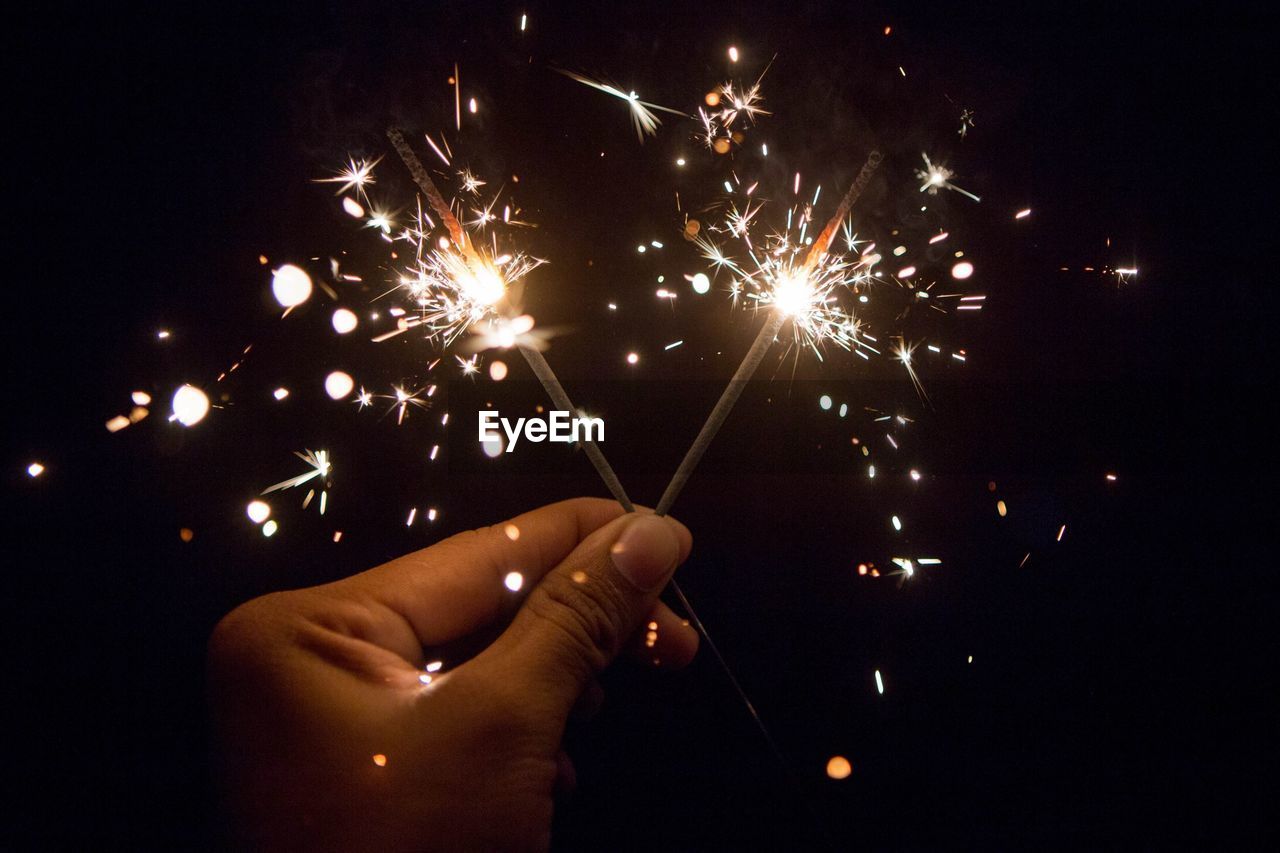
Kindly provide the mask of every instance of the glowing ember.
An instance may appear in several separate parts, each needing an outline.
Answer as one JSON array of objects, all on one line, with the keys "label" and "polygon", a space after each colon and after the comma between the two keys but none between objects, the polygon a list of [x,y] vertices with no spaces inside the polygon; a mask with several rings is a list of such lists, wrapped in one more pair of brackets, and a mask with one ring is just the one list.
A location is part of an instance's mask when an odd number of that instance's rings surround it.
[{"label": "glowing ember", "polygon": [[844,757],[836,755],[830,758],[826,766],[826,772],[829,778],[836,780],[842,780],[849,777],[852,770],[850,762]]},{"label": "glowing ember", "polygon": [[201,390],[190,385],[183,385],[175,393],[172,400],[173,418],[185,426],[192,426],[201,421],[208,413],[210,406],[210,402],[206,394]]},{"label": "glowing ember", "polygon": [[354,389],[354,379],[348,374],[341,371],[336,371],[329,374],[324,381],[325,390],[329,397],[335,400],[341,400],[351,394]]},{"label": "glowing ember", "polygon": [[246,513],[250,520],[256,524],[260,524],[267,520],[271,513],[271,508],[266,502],[259,500],[254,500],[249,503],[246,508]]},{"label": "glowing ember", "polygon": [[313,287],[311,278],[307,272],[296,266],[287,264],[274,271],[273,276],[272,289],[275,296],[280,305],[286,308],[291,308],[302,304],[308,300],[312,292]]}]

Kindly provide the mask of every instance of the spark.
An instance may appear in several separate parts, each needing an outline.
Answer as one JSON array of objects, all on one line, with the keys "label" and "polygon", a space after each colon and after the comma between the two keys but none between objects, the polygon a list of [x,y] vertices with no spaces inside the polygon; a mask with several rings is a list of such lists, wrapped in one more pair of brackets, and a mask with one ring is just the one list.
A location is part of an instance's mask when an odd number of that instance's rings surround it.
[{"label": "spark", "polygon": [[462,183],[462,190],[474,194],[479,194],[479,188],[486,185],[486,182],[476,177],[468,168],[459,172]]},{"label": "spark", "polygon": [[329,483],[332,467],[328,450],[313,451],[308,449],[304,452],[295,452],[294,455],[303,461],[310,469],[302,474],[282,481],[263,490],[260,494],[265,495],[272,492],[297,487],[318,478],[327,489]]},{"label": "spark", "polygon": [[273,397],[278,401],[282,401],[289,396],[289,389],[282,387],[278,387],[273,393]]},{"label": "spark", "polygon": [[350,375],[341,371],[334,371],[327,376],[324,382],[325,391],[331,399],[338,400],[343,399],[351,393],[354,387],[354,381]]},{"label": "spark", "polygon": [[1023,219],[1031,215],[1032,210],[1029,208],[1018,211],[1014,216],[1015,220]]},{"label": "spark", "polygon": [[249,503],[246,508],[246,514],[253,523],[260,524],[266,521],[269,517],[271,513],[271,506],[262,500],[254,500]]},{"label": "spark", "polygon": [[963,109],[961,113],[958,134],[962,139],[966,138],[968,129],[975,126],[973,117],[975,112],[971,109]]},{"label": "spark", "polygon": [[512,592],[518,592],[522,587],[525,579],[521,573],[512,571],[506,574],[503,581],[505,587]]},{"label": "spark", "polygon": [[326,178],[314,179],[315,183],[336,183],[340,185],[334,195],[341,195],[346,192],[354,189],[359,197],[364,198],[367,202],[366,187],[376,182],[372,170],[381,161],[380,157],[372,161],[349,158],[346,166],[338,171],[331,177]]},{"label": "spark", "polygon": [[478,363],[479,354],[475,354],[468,358],[464,358],[461,356],[455,356],[456,361],[463,376],[474,377],[479,371]]},{"label": "spark", "polygon": [[923,181],[919,191],[935,195],[940,188],[950,189],[966,196],[977,202],[982,201],[979,197],[957,186],[949,180],[955,175],[951,170],[940,164],[933,164],[927,154],[922,154],[925,165],[925,169],[916,170],[917,177]]},{"label": "spark", "polygon": [[347,334],[354,330],[358,324],[358,319],[356,314],[350,310],[345,308],[339,308],[333,312],[331,319],[331,323],[335,331],[339,334]]},{"label": "spark", "polygon": [[27,466],[26,471],[29,477],[36,478],[43,474],[46,469],[42,463],[38,462],[32,462]]},{"label": "spark", "polygon": [[561,70],[560,73],[578,82],[627,102],[630,108],[631,120],[639,141],[643,143],[645,135],[654,136],[662,121],[652,111],[657,110],[676,115],[685,116],[683,112],[641,100],[634,91],[624,92],[616,87],[572,72]]},{"label": "spark", "polygon": [[184,426],[192,426],[201,421],[207,414],[210,408],[210,401],[206,394],[201,390],[190,385],[182,385],[175,393],[172,400],[173,415],[170,420],[176,420]]},{"label": "spark", "polygon": [[311,295],[313,287],[310,275],[304,270],[292,264],[286,264],[274,271],[272,286],[273,293],[280,305],[288,309],[295,307],[307,301]]},{"label": "spark", "polygon": [[895,358],[903,365],[917,392],[923,400],[928,400],[927,396],[912,363],[912,358],[916,345],[908,345],[903,338],[898,338],[898,344],[894,352]]},{"label": "spark", "polygon": [[670,350],[680,346],[683,344],[683,340],[678,340],[664,347],[665,350]]},{"label": "spark", "polygon": [[880,672],[877,668],[874,673],[877,690],[880,695],[883,695],[885,691],[882,677]]}]

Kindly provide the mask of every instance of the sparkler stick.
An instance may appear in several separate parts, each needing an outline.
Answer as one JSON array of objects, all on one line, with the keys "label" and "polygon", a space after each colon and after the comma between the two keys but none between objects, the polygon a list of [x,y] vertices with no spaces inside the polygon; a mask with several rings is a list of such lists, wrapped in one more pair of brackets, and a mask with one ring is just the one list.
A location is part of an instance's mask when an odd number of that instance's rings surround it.
[{"label": "sparkler stick", "polygon": [[[553,402],[560,410],[572,412],[576,411],[553,370],[542,354],[535,348],[519,344],[517,347]],[[583,448],[591,463],[610,492],[627,513],[634,512],[634,507],[615,472],[594,440],[589,438],[583,442]]]},{"label": "sparkler stick", "polygon": [[[684,457],[659,501],[655,511],[659,516],[667,514],[752,376],[761,363],[787,317],[785,312],[775,305],[770,317],[761,330]],[[857,177],[839,204],[834,215],[812,244],[801,269],[802,274],[816,267],[828,250],[845,218],[880,164],[882,157],[879,151],[872,151]]]}]

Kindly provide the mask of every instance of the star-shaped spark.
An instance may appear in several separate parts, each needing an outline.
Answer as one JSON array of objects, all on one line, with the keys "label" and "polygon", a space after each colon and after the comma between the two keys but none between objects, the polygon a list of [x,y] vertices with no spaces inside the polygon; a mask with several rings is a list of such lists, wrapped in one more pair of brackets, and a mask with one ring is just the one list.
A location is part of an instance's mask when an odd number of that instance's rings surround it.
[{"label": "star-shaped spark", "polygon": [[359,196],[367,201],[366,187],[375,183],[373,169],[380,161],[381,157],[371,161],[349,158],[347,166],[337,171],[333,177],[313,180],[319,183],[337,183],[341,185],[334,195],[341,195],[345,192],[354,189]]},{"label": "star-shaped spark", "polygon": [[332,471],[332,467],[328,451],[324,450],[313,451],[308,449],[303,453],[295,452],[295,455],[310,467],[309,471],[271,486],[264,490],[261,494],[265,495],[272,492],[296,487],[317,478],[327,487]]},{"label": "star-shaped spark", "polygon": [[463,376],[469,377],[473,377],[478,374],[479,370],[478,362],[479,354],[477,353],[468,358],[460,356],[455,356],[456,361]]},{"label": "star-shaped spark", "polygon": [[939,164],[933,164],[927,154],[922,154],[925,165],[925,169],[917,169],[916,174],[923,182],[920,188],[921,192],[927,192],[931,195],[936,195],[939,188],[951,189],[972,199],[976,202],[982,201],[979,197],[951,183],[949,179],[955,175],[951,170]]},{"label": "star-shaped spark", "polygon": [[459,176],[462,182],[462,190],[474,194],[478,194],[480,187],[485,185],[487,182],[476,177],[469,169],[465,169],[459,172]]},{"label": "star-shaped spark", "polygon": [[629,104],[632,123],[639,141],[643,144],[645,135],[654,136],[661,121],[654,114],[653,109],[677,115],[684,116],[684,112],[640,100],[635,91],[625,92],[611,85],[567,71],[560,71],[566,76],[576,81],[625,101]]}]

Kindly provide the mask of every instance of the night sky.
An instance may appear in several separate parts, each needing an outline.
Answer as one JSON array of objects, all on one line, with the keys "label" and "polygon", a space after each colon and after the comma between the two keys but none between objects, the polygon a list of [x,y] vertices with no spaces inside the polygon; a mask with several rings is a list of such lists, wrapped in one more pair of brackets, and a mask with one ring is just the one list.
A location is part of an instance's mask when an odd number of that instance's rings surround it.
[{"label": "night sky", "polygon": [[[1248,194],[1270,181],[1269,148],[1239,146],[1262,103],[1258,16],[1213,9],[1202,18],[1056,5],[971,5],[950,10],[801,2],[766,4],[324,4],[263,9],[26,10],[3,33],[6,133],[6,519],[12,527],[4,599],[9,704],[23,711],[8,730],[11,818],[0,832],[17,846],[113,839],[179,850],[216,846],[202,691],[204,643],[218,617],[255,594],[327,581],[546,502],[604,491],[583,455],[552,445],[498,462],[482,459],[470,437],[477,403],[529,409],[541,394],[516,358],[507,383],[461,380],[450,355],[430,374],[431,345],[414,337],[381,345],[332,335],[323,294],[283,323],[270,293],[270,268],[289,261],[323,272],[332,256],[367,279],[342,300],[357,308],[381,291],[383,244],[343,214],[323,177],[348,157],[383,155],[374,198],[410,200],[414,188],[382,136],[389,123],[438,138],[440,130],[477,175],[511,184],[535,229],[519,236],[551,264],[532,274],[526,308],[559,333],[547,354],[576,403],[606,417],[605,450],[635,500],[652,505],[761,322],[716,291],[696,297],[680,277],[705,268],[684,240],[674,197],[696,210],[734,166],[786,191],[796,170],[832,204],[874,146],[887,156],[858,221],[882,246],[944,226],[973,263],[985,310],[920,326],[968,360],[925,364],[926,407],[897,366],[836,351],[769,357],[674,509],[696,542],[679,579],[778,743],[780,766],[708,653],[674,677],[621,666],[606,677],[606,711],[567,737],[581,789],[556,817],[560,849],[800,849],[1254,842],[1273,832],[1260,808],[1270,663],[1259,629],[1273,586],[1260,531],[1268,444],[1269,294],[1252,272],[1265,221]],[[763,116],[734,163],[697,148],[691,123],[672,116],[640,146],[621,103],[555,74],[556,68],[606,76],[650,101],[689,110],[730,75],[752,80],[769,61]],[[323,447],[337,460],[329,513],[302,512],[295,494],[273,501],[282,531],[266,540],[242,511],[261,488],[299,472],[292,451]],[[395,382],[440,382],[448,399],[404,422],[326,399],[320,381],[339,367],[382,394]],[[184,382],[203,385],[222,407],[189,431],[164,422],[167,398]],[[921,150],[944,159],[983,201],[914,192]],[[857,563],[915,554],[944,560],[908,581],[858,576]],[[868,407],[912,416],[902,455],[890,457]],[[157,399],[150,418],[115,435],[102,428],[141,388]],[[481,109],[453,132],[453,63]],[[897,474],[871,483],[855,435]],[[404,526],[409,506],[440,508],[436,525]],[[838,753],[853,764],[848,780],[828,780],[825,762]],[[662,273],[681,290],[674,306],[652,295]],[[1082,267],[1137,266],[1129,282]],[[821,394],[850,407],[847,419],[818,407]],[[964,107],[976,121],[963,140],[956,133]],[[227,382],[213,379],[255,347]],[[446,404],[461,432],[439,428]]]}]

